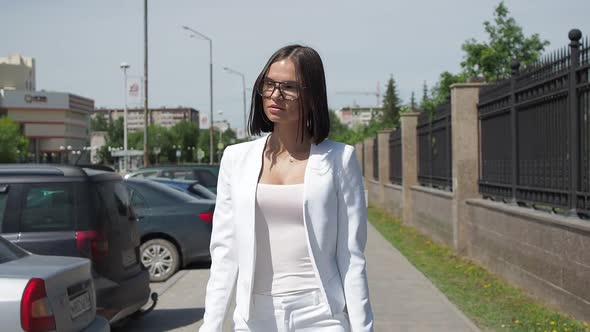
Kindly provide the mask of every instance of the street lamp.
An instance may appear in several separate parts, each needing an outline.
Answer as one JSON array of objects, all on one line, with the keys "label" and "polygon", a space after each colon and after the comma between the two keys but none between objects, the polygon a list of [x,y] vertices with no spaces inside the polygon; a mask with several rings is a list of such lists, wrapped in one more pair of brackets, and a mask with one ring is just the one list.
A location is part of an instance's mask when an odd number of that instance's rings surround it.
[{"label": "street lamp", "polygon": [[212,49],[212,39],[197,31],[193,29],[186,26],[182,26],[182,28],[188,31],[194,33],[190,35],[191,38],[195,38],[197,36],[201,37],[209,42],[210,68],[210,152],[211,150],[210,157],[210,164],[213,164],[213,105],[213,72]]},{"label": "street lamp", "polygon": [[69,151],[73,150],[71,145],[64,146],[62,145],[58,148],[60,148],[61,154],[61,158],[65,157],[65,160],[61,161],[66,163],[64,164],[69,164]]},{"label": "street lamp", "polygon": [[247,127],[247,111],[246,96],[246,92],[245,75],[242,73],[228,67],[223,67],[225,68],[223,69],[229,73],[241,76],[242,80],[243,94],[243,119],[244,123],[243,124],[244,132],[246,133],[248,132]]},{"label": "street lamp", "polygon": [[176,161],[178,165],[179,163],[179,159],[181,155],[182,146],[180,145],[174,145],[172,146],[175,151],[176,157]]},{"label": "street lamp", "polygon": [[222,117],[224,111],[220,110],[218,112],[220,120],[219,121],[219,140],[217,148],[218,148],[218,161],[220,164],[221,158],[221,153],[224,147],[224,145],[222,141],[222,134],[223,130],[222,126],[224,121]]},{"label": "street lamp", "polygon": [[124,149],[125,153],[123,165],[124,170],[127,171],[129,162],[127,153],[128,149],[128,131],[127,118],[128,114],[127,97],[127,70],[131,66],[123,61],[120,65],[120,67],[123,71],[124,75],[124,89],[125,93],[124,98],[124,140],[123,145],[124,143]]},{"label": "street lamp", "polygon": [[194,150],[197,148],[193,146],[188,146],[187,149],[187,156],[188,154],[191,158],[190,157],[190,162],[194,162]]}]

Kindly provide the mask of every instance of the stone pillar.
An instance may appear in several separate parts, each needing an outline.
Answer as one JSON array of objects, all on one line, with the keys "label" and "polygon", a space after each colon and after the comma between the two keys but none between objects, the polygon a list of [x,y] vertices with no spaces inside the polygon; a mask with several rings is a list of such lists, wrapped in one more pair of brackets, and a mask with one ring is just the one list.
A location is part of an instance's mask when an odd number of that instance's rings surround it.
[{"label": "stone pillar", "polygon": [[381,209],[385,209],[385,185],[390,183],[389,178],[389,138],[392,131],[390,128],[385,130],[379,131],[377,137],[378,141],[379,181],[381,185],[379,199],[378,203]]},{"label": "stone pillar", "polygon": [[355,147],[355,152],[357,159],[358,160],[364,177],[364,169],[365,163],[364,165],[363,150],[363,144],[362,142],[360,143],[355,144],[354,149]]},{"label": "stone pillar", "polygon": [[368,182],[368,181],[373,180],[373,138],[367,138],[364,142],[364,155],[365,161],[364,159],[365,171],[365,181]]},{"label": "stone pillar", "polygon": [[464,254],[470,241],[470,222],[468,212],[467,199],[480,197],[478,185],[479,169],[479,158],[478,115],[477,104],[479,100],[479,89],[484,84],[478,83],[464,83],[451,85],[451,115],[452,137],[452,161],[453,191],[454,197],[452,205],[453,241],[455,249],[458,253]]},{"label": "stone pillar", "polygon": [[412,217],[414,213],[414,203],[412,199],[411,187],[418,183],[418,169],[417,132],[416,128],[419,114],[421,114],[417,112],[402,113],[400,117],[401,122],[402,138],[402,163],[403,209],[402,220],[405,225],[412,225]]}]

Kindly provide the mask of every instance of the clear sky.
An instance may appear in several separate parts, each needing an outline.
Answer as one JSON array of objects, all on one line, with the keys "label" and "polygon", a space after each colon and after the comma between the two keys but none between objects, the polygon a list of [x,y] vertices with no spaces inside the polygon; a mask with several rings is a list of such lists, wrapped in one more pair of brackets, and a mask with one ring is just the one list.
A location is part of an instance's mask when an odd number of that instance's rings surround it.
[{"label": "clear sky", "polygon": [[[320,0],[278,1],[252,0],[241,1],[151,0],[149,6],[149,107],[191,106],[209,114],[209,50],[207,41],[191,38],[180,26],[187,25],[213,39],[214,111],[223,110],[223,118],[228,119],[234,127],[241,127],[243,110],[241,78],[223,71],[226,65],[246,75],[246,85],[250,88],[269,56],[280,47],[292,43],[300,43],[315,48],[322,56],[326,70],[330,106],[335,109],[357,102],[362,106],[376,105],[376,96],[357,94],[339,94],[343,92],[367,93],[375,92],[379,83],[383,94],[387,80],[392,73],[403,101],[407,103],[413,90],[420,98],[423,80],[433,85],[442,71],[459,72],[462,56],[461,45],[467,38],[486,39],[482,21],[490,20],[498,0],[375,0],[353,1]],[[36,58],[37,89],[70,92],[94,99],[97,107],[122,107],[124,94],[123,77],[119,64],[124,61],[130,64],[129,75],[143,75],[143,0],[0,0],[0,56],[18,53]],[[590,33],[590,0],[506,0],[506,5],[527,36],[535,32],[551,42],[548,51],[568,44],[567,33],[572,28],[580,28],[583,34]]]}]

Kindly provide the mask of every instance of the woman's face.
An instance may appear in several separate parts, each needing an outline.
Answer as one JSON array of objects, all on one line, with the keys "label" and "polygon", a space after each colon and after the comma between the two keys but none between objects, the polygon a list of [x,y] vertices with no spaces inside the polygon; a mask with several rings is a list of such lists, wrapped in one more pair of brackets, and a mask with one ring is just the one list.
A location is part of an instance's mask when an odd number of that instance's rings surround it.
[{"label": "woman's face", "polygon": [[264,113],[268,119],[274,123],[289,124],[297,125],[299,118],[299,105],[300,85],[297,81],[295,66],[292,60],[288,59],[284,59],[275,62],[271,65],[265,78],[262,82],[263,97],[262,95]]}]

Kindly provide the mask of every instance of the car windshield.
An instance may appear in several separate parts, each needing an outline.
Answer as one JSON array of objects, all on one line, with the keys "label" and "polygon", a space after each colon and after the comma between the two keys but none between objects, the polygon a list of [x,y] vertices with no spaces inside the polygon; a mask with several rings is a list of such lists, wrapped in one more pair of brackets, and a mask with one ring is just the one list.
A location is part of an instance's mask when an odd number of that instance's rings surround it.
[{"label": "car windshield", "polygon": [[0,264],[8,262],[19,259],[28,255],[26,252],[2,237],[0,235]]}]

